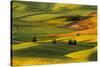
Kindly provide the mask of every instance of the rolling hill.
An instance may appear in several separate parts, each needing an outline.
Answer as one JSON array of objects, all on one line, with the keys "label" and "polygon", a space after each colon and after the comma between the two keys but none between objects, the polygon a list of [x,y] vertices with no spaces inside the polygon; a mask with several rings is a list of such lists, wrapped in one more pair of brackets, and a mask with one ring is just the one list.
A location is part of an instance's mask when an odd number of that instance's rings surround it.
[{"label": "rolling hill", "polygon": [[65,28],[75,29],[80,30],[88,29],[97,27],[97,16],[96,12],[92,12],[94,13],[91,13],[88,15],[92,17],[82,20],[78,21],[75,21],[75,22],[62,26]]},{"label": "rolling hill", "polygon": [[88,60],[88,57],[92,54],[96,52],[97,47],[94,47],[94,48],[86,50],[78,51],[79,52],[74,52],[70,54],[67,54],[64,56],[72,58],[78,60],[76,59],[84,60]]},{"label": "rolling hill", "polygon": [[[18,66],[21,65],[26,65],[45,64],[51,64],[62,63],[66,63],[92,61],[91,59],[96,60],[96,56],[98,54],[94,51],[96,51],[97,41],[97,22],[96,6],[91,6],[87,5],[85,6],[81,5],[67,4],[52,3],[36,2],[17,1],[13,1],[12,4],[12,14],[13,12],[12,21],[13,19],[12,24],[12,55],[12,65]],[[71,20],[73,21],[68,21],[68,17],[66,16],[75,16],[77,15],[84,17],[82,16],[91,16],[89,17],[81,20],[76,22],[77,21]],[[77,44],[68,44],[69,39],[78,41],[77,42]],[[81,58],[77,58],[80,56],[81,53],[82,55],[82,57]],[[55,43],[54,44],[54,39],[57,42]],[[36,40],[35,42],[34,40],[34,36]],[[72,56],[78,56],[76,58]],[[86,57],[90,55],[91,57]],[[95,55],[93,55],[94,53]],[[93,56],[91,56],[92,54]]]},{"label": "rolling hill", "polygon": [[51,34],[48,36],[60,36],[58,37],[62,36],[66,36],[64,37],[76,35],[78,33],[81,35],[85,35],[90,34],[88,35],[93,34],[97,34],[97,28],[90,28],[92,29],[83,30],[79,31],[66,34]]}]

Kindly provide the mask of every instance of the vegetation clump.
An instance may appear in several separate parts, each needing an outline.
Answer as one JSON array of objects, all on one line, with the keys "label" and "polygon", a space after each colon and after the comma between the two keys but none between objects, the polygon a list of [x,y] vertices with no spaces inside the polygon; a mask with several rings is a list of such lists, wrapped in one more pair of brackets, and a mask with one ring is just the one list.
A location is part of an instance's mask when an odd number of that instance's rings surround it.
[{"label": "vegetation clump", "polygon": [[34,35],[32,41],[33,42],[37,42],[37,39]]},{"label": "vegetation clump", "polygon": [[68,40],[68,45],[77,45],[77,41],[75,40]]}]

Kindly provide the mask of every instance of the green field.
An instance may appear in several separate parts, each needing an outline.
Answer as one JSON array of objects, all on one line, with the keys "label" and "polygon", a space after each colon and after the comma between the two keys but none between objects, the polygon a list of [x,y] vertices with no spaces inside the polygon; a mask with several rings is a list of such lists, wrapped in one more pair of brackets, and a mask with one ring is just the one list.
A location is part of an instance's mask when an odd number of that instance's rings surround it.
[{"label": "green field", "polygon": [[[97,45],[97,35],[95,34],[89,35],[91,34],[85,35],[86,34],[82,35],[80,34],[79,36],[75,35],[67,36],[51,36],[49,35],[56,34],[67,34],[79,31],[79,30],[72,29],[66,28],[64,28],[60,27],[64,24],[66,24],[75,23],[72,21],[68,21],[67,19],[69,18],[64,17],[64,19],[65,20],[59,20],[62,24],[58,26],[58,25],[51,24],[51,25],[47,23],[48,20],[61,19],[63,18],[63,16],[69,16],[75,15],[88,16],[91,12],[95,12],[96,10],[96,6],[84,6],[80,5],[73,7],[69,7],[67,10],[67,7],[65,9],[66,4],[63,8],[58,8],[60,5],[56,8],[59,10],[54,11],[55,5],[55,3],[45,3],[31,2],[17,1],[13,1],[12,4],[12,41],[12,61],[14,66],[21,65],[28,65],[45,64],[49,64],[64,63],[81,62],[92,61],[96,61],[97,59],[97,53],[96,48],[95,48]],[[77,59],[72,57],[75,55],[75,56],[79,55],[80,57],[81,52],[85,53],[83,54],[84,58],[81,59],[79,58],[76,60]],[[76,40],[77,40],[77,44],[68,44],[69,39]],[[36,38],[36,42],[33,41],[34,36]],[[55,44],[54,40],[55,38],[56,42]],[[77,7],[78,9],[75,8]],[[70,5],[66,5],[68,6]],[[95,49],[93,49],[94,47]],[[88,53],[90,54],[87,54]],[[96,55],[93,55],[94,54]]]}]

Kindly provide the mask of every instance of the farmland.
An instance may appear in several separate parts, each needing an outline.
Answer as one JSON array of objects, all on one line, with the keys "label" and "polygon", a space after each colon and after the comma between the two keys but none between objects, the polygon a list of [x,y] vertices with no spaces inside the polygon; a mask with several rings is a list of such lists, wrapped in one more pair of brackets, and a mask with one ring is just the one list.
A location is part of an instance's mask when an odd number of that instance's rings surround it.
[{"label": "farmland", "polygon": [[[59,4],[51,3],[30,2],[18,1],[13,1],[12,4],[12,45],[11,43],[12,49],[12,65],[14,66],[29,65],[48,64],[70,63],[77,62],[83,62],[96,61],[97,59],[97,36],[96,25],[94,26],[89,25],[90,21],[94,24],[96,24],[96,19],[94,19],[92,18],[96,17],[96,10],[96,6],[92,6],[86,5],[88,6],[82,5],[73,5],[76,7],[70,7],[72,6],[70,5],[65,4],[64,3],[63,8],[58,7],[60,6]],[[80,20],[76,23],[76,21],[72,20],[73,21],[68,21],[68,16],[74,16],[78,15],[83,16],[88,16],[93,13],[95,13],[95,15],[92,16],[94,17],[86,18],[86,21]],[[70,24],[70,26],[76,25],[79,26],[79,24],[82,28],[82,30],[76,28],[68,27],[67,28],[67,24]],[[90,26],[87,28],[82,27],[82,26],[84,22],[85,26]],[[67,10],[67,7],[66,6],[70,6]],[[71,43],[67,43],[70,41],[71,41]],[[80,55],[81,53],[82,55],[82,57]],[[93,19],[93,20],[89,20],[91,19]],[[84,9],[87,8],[89,9]],[[77,8],[79,9],[76,9]],[[93,55],[94,54],[96,55]],[[78,57],[81,57],[79,58]]]}]

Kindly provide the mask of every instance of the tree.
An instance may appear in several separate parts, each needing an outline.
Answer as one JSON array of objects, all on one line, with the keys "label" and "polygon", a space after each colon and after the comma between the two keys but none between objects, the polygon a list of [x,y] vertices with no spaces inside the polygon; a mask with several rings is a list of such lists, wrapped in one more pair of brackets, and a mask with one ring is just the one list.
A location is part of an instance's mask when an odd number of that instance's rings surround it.
[{"label": "tree", "polygon": [[68,40],[68,43],[69,45],[72,44],[72,40]]},{"label": "tree", "polygon": [[81,34],[78,33],[75,35],[79,36]]},{"label": "tree", "polygon": [[75,39],[73,42],[73,45],[77,45],[77,41]]},{"label": "tree", "polygon": [[77,15],[73,15],[71,16],[67,16],[67,21],[77,21],[81,20],[81,16]]},{"label": "tree", "polygon": [[37,42],[37,39],[34,35],[32,41],[33,42]]},{"label": "tree", "polygon": [[53,39],[52,42],[54,44],[56,44],[57,40],[56,42],[56,39]]},{"label": "tree", "polygon": [[76,16],[74,17],[75,21],[79,21],[81,18],[82,17],[78,15],[74,15]]}]

